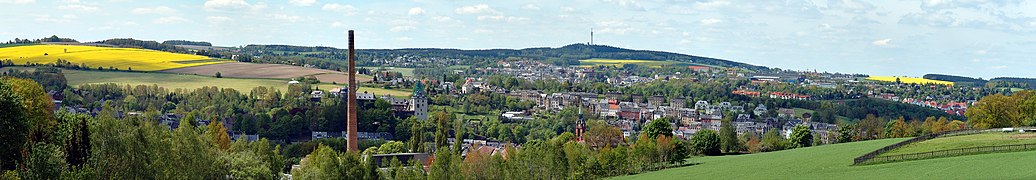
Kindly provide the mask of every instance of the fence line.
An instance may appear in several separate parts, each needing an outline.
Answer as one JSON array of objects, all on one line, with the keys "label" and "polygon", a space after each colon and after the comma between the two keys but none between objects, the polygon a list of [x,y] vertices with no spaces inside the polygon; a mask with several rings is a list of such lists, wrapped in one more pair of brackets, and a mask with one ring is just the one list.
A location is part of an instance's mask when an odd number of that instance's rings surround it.
[{"label": "fence line", "polygon": [[863,162],[853,164],[855,165],[861,163],[872,164],[894,162],[901,161],[936,158],[941,157],[949,157],[970,154],[977,154],[997,152],[1008,152],[1017,151],[1036,150],[1036,144],[1018,144],[1014,145],[985,146],[975,147],[953,149],[916,153],[873,157]]},{"label": "fence line", "polygon": [[960,130],[955,130],[929,134],[909,139],[908,140],[893,144],[871,152],[858,157],[854,159],[854,165],[862,164],[868,161],[873,159],[879,155],[888,151],[910,144],[939,137],[956,136],[962,135],[977,134],[986,130],[970,129],[962,129]]}]

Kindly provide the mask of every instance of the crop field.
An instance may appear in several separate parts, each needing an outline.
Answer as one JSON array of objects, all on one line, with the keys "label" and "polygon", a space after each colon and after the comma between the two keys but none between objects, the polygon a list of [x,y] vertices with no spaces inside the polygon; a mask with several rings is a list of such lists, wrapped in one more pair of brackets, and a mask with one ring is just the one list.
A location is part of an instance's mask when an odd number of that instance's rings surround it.
[{"label": "crop field", "polygon": [[896,79],[899,78],[900,82],[904,83],[913,84],[934,84],[951,85],[955,84],[953,82],[936,80],[924,79],[925,78],[908,77],[886,76],[871,76],[865,79],[870,80],[877,81],[892,82],[896,82]]},{"label": "crop field", "polygon": [[[208,76],[176,74],[156,72],[123,72],[95,71],[63,70],[69,85],[73,87],[85,84],[98,84],[111,83],[134,86],[139,85],[149,85],[156,84],[161,87],[169,89],[183,88],[184,89],[195,89],[207,86],[213,86],[223,88],[231,88],[243,92],[248,92],[255,87],[264,86],[282,90],[286,90],[288,80],[245,78],[216,78]],[[359,92],[365,91],[377,94],[388,94],[396,96],[408,96],[413,93],[409,91],[382,89],[381,88],[360,87]],[[335,87],[342,87],[345,85],[340,84],[336,85],[328,83],[323,83],[316,85],[322,90],[329,90]],[[31,70],[34,68],[20,67],[3,67],[0,71],[5,72],[9,69],[14,68],[21,70]]]},{"label": "crop field", "polygon": [[209,57],[194,55],[173,53],[143,49],[127,48],[117,48],[73,45],[31,45],[27,46],[17,46],[0,48],[0,59],[5,60],[10,60],[19,65],[29,62],[43,64],[54,63],[59,59],[65,60],[73,64],[79,65],[84,63],[91,68],[102,67],[106,69],[110,67],[126,70],[131,68],[135,71],[156,71],[177,68],[223,63],[229,61],[215,60]]},{"label": "crop field", "polygon": [[1004,145],[1027,144],[1036,144],[1036,133],[1019,133],[1013,132],[1009,133],[999,132],[990,132],[986,133],[936,138],[907,145],[887,152],[879,156],[886,156],[944,150],[974,147]]},{"label": "crop field", "polygon": [[820,146],[765,153],[731,156],[702,157],[688,159],[692,163],[701,163],[695,165],[615,178],[616,179],[1036,179],[1036,168],[1032,168],[1035,151],[975,155],[860,166],[852,166],[852,159],[873,150],[907,139],[901,138],[837,144]]},{"label": "crop field", "polygon": [[[201,66],[188,67],[165,70],[161,72],[194,75],[214,76],[218,71],[223,77],[244,78],[259,78],[282,79],[288,79],[306,76],[314,76],[322,82],[344,84],[348,79],[345,73],[336,71],[279,64],[261,64],[238,62],[223,63]],[[370,76],[357,74],[357,81],[364,82],[370,81],[374,78]]]},{"label": "crop field", "polygon": [[585,67],[600,66],[598,65],[610,66],[621,67],[626,64],[632,64],[656,68],[666,65],[689,65],[689,63],[673,61],[666,61],[644,60],[630,60],[608,59],[596,59],[592,59],[580,60],[580,66]]}]

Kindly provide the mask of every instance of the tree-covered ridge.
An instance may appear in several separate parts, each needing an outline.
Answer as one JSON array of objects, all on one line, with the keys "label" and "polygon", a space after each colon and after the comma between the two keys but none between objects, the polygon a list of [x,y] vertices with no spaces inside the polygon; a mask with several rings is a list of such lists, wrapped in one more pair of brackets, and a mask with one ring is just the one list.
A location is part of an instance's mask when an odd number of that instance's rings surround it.
[{"label": "tree-covered ridge", "polygon": [[[629,59],[688,62],[727,67],[738,67],[751,70],[764,70],[769,68],[726,60],[675,53],[644,50],[634,50],[602,45],[573,44],[557,48],[543,47],[539,48],[509,49],[464,50],[458,49],[422,48],[392,49],[364,49],[356,51],[358,56],[376,59],[394,58],[403,55],[419,55],[426,58],[455,59],[505,59],[511,57],[517,57],[541,60],[548,60],[561,62],[568,65],[577,65],[579,60],[595,58],[614,59]],[[280,45],[249,45],[242,48],[245,52],[255,52],[261,50],[269,51],[306,52],[323,52],[331,55],[344,54],[345,50],[329,47],[315,47]],[[340,59],[342,56],[331,56],[332,59]]]},{"label": "tree-covered ridge", "polygon": [[936,74],[927,74],[923,76],[923,78],[928,79],[937,80],[948,81],[960,84],[961,83],[966,83],[972,85],[978,85],[980,86],[986,84],[987,81],[980,78],[977,78],[979,79],[969,77],[952,75]]},{"label": "tree-covered ridge", "polygon": [[212,46],[212,44],[208,42],[200,41],[177,40],[165,40],[167,41],[163,41],[162,44],[173,45],[184,45],[203,46]]}]

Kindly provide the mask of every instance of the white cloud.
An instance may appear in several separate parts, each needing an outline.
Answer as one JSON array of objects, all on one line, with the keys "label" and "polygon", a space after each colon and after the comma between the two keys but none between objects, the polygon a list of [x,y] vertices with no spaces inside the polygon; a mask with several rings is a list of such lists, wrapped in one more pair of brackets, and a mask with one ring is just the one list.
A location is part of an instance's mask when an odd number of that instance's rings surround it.
[{"label": "white cloud", "polygon": [[440,22],[444,22],[451,21],[452,19],[452,18],[445,16],[436,16],[431,18],[434,20]]},{"label": "white cloud", "polygon": [[644,11],[646,10],[640,3],[635,0],[603,0],[606,2],[612,2],[616,3],[620,6],[628,10],[635,11]]},{"label": "white cloud", "polygon": [[209,22],[213,24],[219,24],[227,22],[233,21],[233,19],[229,17],[221,16],[209,16],[205,19]]},{"label": "white cloud", "polygon": [[404,26],[396,26],[390,29],[390,31],[395,32],[400,32],[411,31],[415,29],[416,29],[416,27],[407,25],[402,25]]},{"label": "white cloud", "polygon": [[204,8],[211,11],[218,10],[229,10],[252,9],[260,9],[265,8],[265,4],[258,4],[254,6],[251,4],[243,0],[207,0],[204,4]]},{"label": "white cloud", "polygon": [[347,15],[352,15],[356,14],[358,10],[354,7],[350,5],[345,5],[334,3],[328,3],[330,4],[325,4],[321,9],[325,11],[329,11],[343,13]]},{"label": "white cloud", "polygon": [[62,5],[58,7],[58,9],[65,10],[77,11],[86,12],[91,12],[96,11],[99,9],[97,7],[93,6],[86,5],[80,4],[70,4],[66,5]]},{"label": "white cloud", "polygon": [[704,25],[710,25],[719,23],[723,22],[722,20],[713,18],[707,18],[709,19],[704,19],[700,20],[700,23]]},{"label": "white cloud", "polygon": [[79,17],[78,16],[69,14],[67,14],[60,17],[52,17],[49,15],[37,15],[35,21],[45,22],[62,23],[66,23],[70,22],[75,19]]},{"label": "white cloud", "polygon": [[414,16],[415,15],[420,15],[426,12],[421,8],[417,7],[415,7],[410,9],[409,8],[408,15]]},{"label": "white cloud", "polygon": [[495,21],[503,20],[505,17],[501,15],[482,15],[477,17],[477,20],[482,21],[490,20]]},{"label": "white cloud", "polygon": [[994,66],[988,68],[990,69],[1005,69],[1009,68],[1009,66],[1003,65],[999,66]]},{"label": "white cloud", "polygon": [[332,23],[330,26],[334,28],[342,28],[347,27],[344,23],[336,21],[337,22]]},{"label": "white cloud", "polygon": [[290,0],[289,3],[295,6],[310,6],[316,3],[318,1],[316,0]]},{"label": "white cloud", "polygon": [[0,4],[29,4],[34,3],[37,1],[35,0],[0,0]]},{"label": "white cloud", "polygon": [[719,0],[715,0],[717,1],[700,2],[696,2],[694,3],[694,7],[695,9],[704,10],[714,10],[716,9],[730,4],[730,2],[729,1]]},{"label": "white cloud", "polygon": [[131,12],[135,14],[171,14],[176,12],[176,10],[172,8],[165,6],[157,6],[159,7],[147,8],[148,7],[136,8],[131,11]]},{"label": "white cloud", "polygon": [[409,37],[408,37],[400,37],[395,39],[398,41],[409,41],[413,39]]},{"label": "white cloud", "polygon": [[892,39],[888,39],[888,38],[886,39],[882,39],[873,41],[872,44],[880,46],[886,46],[890,44]]},{"label": "white cloud", "polygon": [[457,14],[500,14],[500,13],[489,6],[485,4],[477,4],[479,5],[466,6],[454,9]]},{"label": "white cloud", "polygon": [[474,30],[474,33],[483,34],[487,34],[495,32],[492,30],[479,28]]},{"label": "white cloud", "polygon": [[272,18],[278,20],[289,22],[296,22],[302,18],[300,16],[284,14],[278,13],[279,14],[275,14],[271,15]]},{"label": "white cloud", "polygon": [[538,6],[534,4],[527,4],[522,7],[522,9],[529,10],[539,10],[542,9]]},{"label": "white cloud", "polygon": [[562,7],[559,9],[563,12],[572,12],[576,11],[576,9],[572,7]]},{"label": "white cloud", "polygon": [[153,20],[152,22],[156,24],[169,24],[186,23],[191,22],[191,21],[182,17],[176,16],[169,16],[167,17],[163,17]]}]

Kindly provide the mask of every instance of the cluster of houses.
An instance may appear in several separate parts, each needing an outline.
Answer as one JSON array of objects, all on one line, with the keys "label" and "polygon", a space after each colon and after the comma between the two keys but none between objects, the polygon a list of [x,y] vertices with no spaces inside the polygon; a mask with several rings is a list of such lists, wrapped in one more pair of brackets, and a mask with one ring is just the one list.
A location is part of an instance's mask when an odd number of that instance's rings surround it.
[{"label": "cluster of houses", "polygon": [[974,100],[970,100],[966,102],[961,102],[951,101],[944,103],[940,103],[939,101],[931,100],[926,100],[911,98],[902,98],[894,94],[888,93],[879,93],[881,94],[872,95],[872,97],[893,101],[916,105],[926,107],[938,109],[952,115],[963,116],[970,104],[978,102]]},{"label": "cluster of houses", "polygon": [[[770,109],[764,105],[736,105],[730,102],[711,103],[705,100],[700,100],[693,103],[688,103],[687,98],[667,98],[660,96],[645,97],[638,95],[632,95],[632,100],[647,99],[643,102],[625,101],[621,100],[622,95],[617,93],[607,93],[604,98],[599,98],[598,94],[591,93],[573,92],[545,94],[528,90],[510,91],[509,96],[531,101],[538,102],[537,109],[541,111],[555,111],[568,107],[580,107],[589,110],[590,114],[599,118],[609,120],[609,123],[622,129],[624,136],[634,136],[641,125],[655,119],[667,117],[676,128],[674,132],[678,137],[687,138],[702,129],[719,130],[725,115],[731,115],[738,134],[749,132],[761,134],[772,129],[778,129],[783,134],[789,134],[789,130],[796,125],[809,125],[817,136],[827,137],[828,132],[837,131],[837,126],[833,124],[813,122],[808,121],[809,114],[797,117],[793,109],[779,108],[777,117],[759,118],[765,116]],[[505,112],[504,117],[513,117]]]}]

